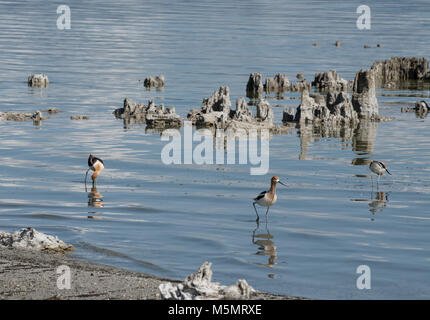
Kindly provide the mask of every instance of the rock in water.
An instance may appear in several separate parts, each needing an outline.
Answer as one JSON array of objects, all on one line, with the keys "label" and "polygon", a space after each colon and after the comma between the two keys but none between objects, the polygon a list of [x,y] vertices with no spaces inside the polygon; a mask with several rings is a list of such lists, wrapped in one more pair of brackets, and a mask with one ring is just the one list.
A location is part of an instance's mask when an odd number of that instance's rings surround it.
[{"label": "rock in water", "polygon": [[278,73],[279,74],[276,74],[274,78],[267,78],[264,85],[264,90],[268,93],[281,93],[290,90],[290,82],[286,76],[282,74]]},{"label": "rock in water", "polygon": [[262,122],[266,122],[270,128],[273,126],[274,116],[272,108],[268,101],[261,99],[257,102],[256,109],[256,119]]},{"label": "rock in water", "polygon": [[284,124],[288,122],[293,122],[294,120],[294,108],[290,107],[291,108],[285,107],[283,111],[283,116],[282,121]]},{"label": "rock in water", "polygon": [[352,104],[346,92],[337,93],[336,91],[329,91],[326,98],[323,96],[318,94],[314,95],[310,95],[308,90],[302,91],[301,103],[297,109],[294,121],[298,122],[301,124],[311,123],[315,124],[324,123],[331,123],[334,125],[358,123],[358,116],[354,109]]},{"label": "rock in water", "polygon": [[41,112],[40,111],[36,111],[36,112],[32,114],[30,113],[8,112],[0,112],[0,120],[15,121],[20,121],[33,120],[36,124],[36,122],[40,122],[42,120],[46,120],[47,118],[43,116]]},{"label": "rock in water", "polygon": [[340,91],[346,91],[348,88],[348,81],[342,78],[337,74],[336,70],[329,70],[331,71],[316,73],[315,75],[314,82],[313,80],[312,85],[316,87],[318,90],[323,91],[333,90]]},{"label": "rock in water", "polygon": [[202,105],[200,110],[193,109],[189,111],[187,119],[198,127],[211,127],[217,129],[224,129],[232,132],[239,129],[245,132],[255,129],[271,129],[274,125],[273,120],[274,118],[272,108],[268,102],[262,99],[258,99],[256,103],[256,116],[254,117],[244,97],[236,100],[236,110],[231,110],[231,103],[228,87],[220,87],[220,90],[214,92],[210,98],[203,99]]},{"label": "rock in water", "polygon": [[361,70],[357,72],[354,81],[353,87],[352,104],[359,117],[363,119],[377,120],[379,116],[378,106],[378,102],[376,97],[375,84],[375,78],[374,69],[368,70]]},{"label": "rock in water", "polygon": [[30,227],[31,228],[24,228],[11,234],[11,233],[0,231],[0,246],[18,248],[30,249],[42,251],[47,251],[62,252],[75,249],[74,247],[65,243],[57,238],[59,237],[43,234]]},{"label": "rock in water", "polygon": [[195,124],[200,127],[209,127],[224,128],[230,116],[231,106],[230,96],[229,91],[229,87],[224,86],[219,88],[219,90],[214,92],[210,98],[204,98],[200,110],[197,114],[194,115],[195,120]]},{"label": "rock in water", "polygon": [[249,299],[256,291],[244,280],[238,280],[235,285],[227,286],[223,286],[216,282],[212,282],[212,276],[211,263],[207,262],[204,262],[196,273],[189,275],[181,284],[163,283],[159,286],[159,294],[162,299],[183,300],[193,300],[216,299]]},{"label": "rock in water", "polygon": [[165,86],[165,79],[163,75],[158,75],[160,76],[153,77],[149,77],[145,78],[144,82],[144,86],[147,88],[155,87],[156,88],[161,88]]},{"label": "rock in water", "polygon": [[257,98],[261,98],[263,93],[264,87],[262,81],[262,74],[260,73],[251,73],[246,87],[246,93],[247,97],[252,99]]},{"label": "rock in water", "polygon": [[232,119],[238,121],[246,122],[250,122],[255,121],[255,119],[252,114],[248,107],[248,105],[245,99],[246,98],[241,98],[237,100],[236,101],[236,110],[232,110],[230,114]]},{"label": "rock in water", "polygon": [[374,71],[376,84],[379,86],[394,88],[400,86],[402,82],[413,80],[425,80],[430,74],[428,60],[424,58],[420,58],[414,57],[410,58],[402,57],[394,57],[383,61],[378,61],[374,62],[371,68]]},{"label": "rock in water", "polygon": [[69,118],[72,120],[90,120],[90,117],[85,115],[73,115]]},{"label": "rock in water", "polygon": [[147,106],[146,106],[142,103],[137,103],[132,100],[133,99],[125,98],[123,103],[123,107],[121,108],[115,109],[113,113],[117,119],[118,118],[123,119],[128,121],[133,120],[133,122],[140,123],[145,123],[146,110]]},{"label": "rock in water", "polygon": [[153,129],[176,128],[180,128],[182,125],[182,119],[175,111],[175,107],[168,108],[164,108],[163,104],[156,106],[154,102],[150,101],[148,106],[146,110],[146,114],[145,118],[146,122],[148,128]]},{"label": "rock in water", "polygon": [[182,127],[182,118],[175,112],[175,108],[165,108],[163,104],[157,105],[151,99],[146,106],[144,103],[135,103],[132,99],[126,98],[124,100],[123,107],[116,109],[113,113],[116,118],[124,119],[124,123],[128,124],[135,123],[142,124],[146,123],[148,128],[151,129],[178,128]]},{"label": "rock in water", "polygon": [[427,115],[427,114],[430,110],[430,106],[428,105],[426,101],[422,100],[415,103],[415,107],[414,110],[419,117],[423,117]]},{"label": "rock in water", "polygon": [[32,87],[36,87],[45,88],[49,86],[49,80],[47,75],[43,74],[31,74],[28,78],[28,86]]}]

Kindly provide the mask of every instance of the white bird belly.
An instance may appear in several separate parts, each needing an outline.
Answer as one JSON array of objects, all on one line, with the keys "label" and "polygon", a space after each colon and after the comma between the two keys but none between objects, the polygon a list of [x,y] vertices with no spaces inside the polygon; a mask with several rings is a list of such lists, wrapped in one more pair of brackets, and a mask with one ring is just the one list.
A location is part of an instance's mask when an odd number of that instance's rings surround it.
[{"label": "white bird belly", "polygon": [[372,163],[370,167],[370,170],[376,174],[378,175],[382,175],[385,171],[385,169],[378,164],[374,163]]},{"label": "white bird belly", "polygon": [[94,171],[100,171],[104,169],[104,167],[103,163],[97,160],[93,165],[91,169]]},{"label": "white bird belly", "polygon": [[259,205],[264,207],[268,207],[274,204],[277,200],[277,195],[275,194],[273,198],[274,199],[269,199],[268,194],[264,194],[266,195],[262,198],[256,201]]}]

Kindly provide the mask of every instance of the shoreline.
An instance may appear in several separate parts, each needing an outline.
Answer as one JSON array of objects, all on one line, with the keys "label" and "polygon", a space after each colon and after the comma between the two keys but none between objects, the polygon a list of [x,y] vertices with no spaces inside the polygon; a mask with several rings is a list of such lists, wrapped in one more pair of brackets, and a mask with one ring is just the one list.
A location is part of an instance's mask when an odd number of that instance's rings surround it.
[{"label": "shoreline", "polygon": [[[181,280],[168,279],[129,270],[70,257],[64,254],[49,253],[25,249],[8,248],[0,247],[0,300],[111,300],[159,300],[158,291],[158,286],[164,282],[180,283]],[[71,276],[70,289],[58,289],[57,282],[62,273],[57,273],[57,268],[62,265],[69,266]],[[252,296],[251,300],[301,300],[305,298],[259,292]]]}]

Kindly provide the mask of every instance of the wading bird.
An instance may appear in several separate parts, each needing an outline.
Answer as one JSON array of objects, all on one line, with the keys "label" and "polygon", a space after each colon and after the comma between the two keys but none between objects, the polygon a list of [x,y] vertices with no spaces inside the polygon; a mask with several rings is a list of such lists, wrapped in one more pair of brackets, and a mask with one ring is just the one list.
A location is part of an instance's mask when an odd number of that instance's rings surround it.
[{"label": "wading bird", "polygon": [[278,182],[283,185],[286,186],[286,184],[282,183],[278,177],[274,175],[271,179],[271,185],[270,190],[261,192],[257,197],[252,200],[254,200],[253,204],[257,217],[256,221],[258,222],[259,220],[259,216],[257,210],[255,206],[257,204],[264,207],[267,207],[266,214],[266,218],[267,220],[267,216],[270,206],[272,206],[277,200],[276,189],[276,185]]},{"label": "wading bird", "polygon": [[89,168],[86,172],[85,180],[85,184],[86,184],[88,171],[92,170],[94,172],[91,177],[92,179],[93,187],[95,184],[95,182],[100,173],[104,168],[104,165],[103,160],[94,156],[90,154],[88,160],[88,164]]},{"label": "wading bird", "polygon": [[[370,171],[371,171],[377,175],[378,175],[378,179],[377,181],[379,185],[379,179],[386,171],[390,176],[391,174],[388,170],[386,165],[383,162],[374,160],[370,163],[369,167]],[[372,185],[373,183],[373,176],[372,178]]]}]

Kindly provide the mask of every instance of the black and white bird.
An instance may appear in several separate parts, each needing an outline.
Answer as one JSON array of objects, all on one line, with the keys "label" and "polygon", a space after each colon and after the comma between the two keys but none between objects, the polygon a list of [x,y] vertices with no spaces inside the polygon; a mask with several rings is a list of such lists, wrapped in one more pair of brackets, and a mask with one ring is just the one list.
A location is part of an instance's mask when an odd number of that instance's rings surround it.
[{"label": "black and white bird", "polygon": [[[386,164],[380,161],[374,160],[369,164],[369,170],[377,175],[378,175],[378,183],[381,176],[386,172],[390,175],[392,174],[388,171]],[[372,179],[373,181],[373,178]]]},{"label": "black and white bird", "polygon": [[259,216],[257,210],[255,206],[257,204],[264,207],[267,207],[266,214],[266,219],[270,206],[272,206],[277,201],[276,188],[276,184],[279,183],[285,186],[286,186],[277,176],[273,176],[271,179],[271,186],[269,190],[261,192],[257,197],[252,200],[254,200],[253,204],[257,217],[256,221],[258,222],[259,220]]},{"label": "black and white bird", "polygon": [[89,168],[86,172],[85,180],[85,184],[87,180],[87,175],[90,170],[94,171],[91,177],[92,179],[93,185],[94,185],[96,180],[100,173],[104,168],[104,165],[103,160],[94,156],[90,154],[88,160],[88,164]]}]

